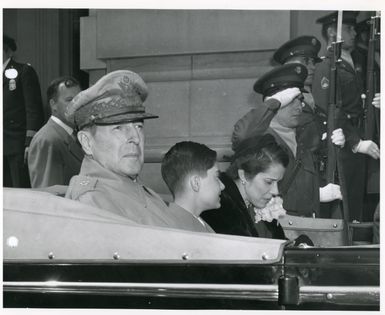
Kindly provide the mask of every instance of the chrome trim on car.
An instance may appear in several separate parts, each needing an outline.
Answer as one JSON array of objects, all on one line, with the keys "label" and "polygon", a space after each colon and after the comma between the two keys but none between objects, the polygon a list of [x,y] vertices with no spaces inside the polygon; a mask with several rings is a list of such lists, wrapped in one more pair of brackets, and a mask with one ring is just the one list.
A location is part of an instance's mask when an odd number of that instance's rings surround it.
[{"label": "chrome trim on car", "polygon": [[179,283],[119,283],[89,282],[85,283],[79,282],[59,282],[55,281],[39,282],[18,282],[3,282],[3,292],[50,293],[90,294],[99,295],[114,295],[168,297],[210,298],[256,299],[267,301],[277,301],[278,297],[278,285],[249,285],[227,284],[201,284]]},{"label": "chrome trim on car", "polygon": [[379,305],[380,297],[380,288],[372,286],[343,286],[339,287],[335,286],[304,286],[300,288],[300,304],[308,302],[317,302],[334,304],[345,305]]},{"label": "chrome trim on car", "polygon": [[[230,284],[207,284],[185,283],[122,283],[100,282],[90,282],[86,283],[78,282],[61,282],[57,281],[35,282],[9,282],[3,282],[3,292],[48,293],[90,294],[95,295],[116,295],[139,296],[166,297],[212,298],[226,298],[252,300],[254,299],[266,301],[278,301],[278,285],[252,285]],[[379,287],[366,286],[345,286],[341,287],[331,286],[301,286],[299,294],[299,304],[308,303],[326,303],[344,305],[378,305],[380,298],[380,291]]]}]

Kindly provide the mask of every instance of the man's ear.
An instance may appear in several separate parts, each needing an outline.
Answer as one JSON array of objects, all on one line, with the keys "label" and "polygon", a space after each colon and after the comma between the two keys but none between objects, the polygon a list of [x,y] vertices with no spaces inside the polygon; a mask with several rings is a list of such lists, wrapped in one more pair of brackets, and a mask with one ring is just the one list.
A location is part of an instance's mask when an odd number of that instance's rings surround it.
[{"label": "man's ear", "polygon": [[51,98],[49,101],[50,109],[51,107],[51,112],[54,113],[56,112],[56,105],[55,101]]},{"label": "man's ear", "polygon": [[92,155],[93,137],[89,131],[80,130],[77,134],[77,137],[81,145],[84,152],[88,155]]},{"label": "man's ear", "polygon": [[191,187],[194,192],[199,192],[201,184],[201,179],[199,175],[195,174],[192,174],[189,179],[189,183]]}]

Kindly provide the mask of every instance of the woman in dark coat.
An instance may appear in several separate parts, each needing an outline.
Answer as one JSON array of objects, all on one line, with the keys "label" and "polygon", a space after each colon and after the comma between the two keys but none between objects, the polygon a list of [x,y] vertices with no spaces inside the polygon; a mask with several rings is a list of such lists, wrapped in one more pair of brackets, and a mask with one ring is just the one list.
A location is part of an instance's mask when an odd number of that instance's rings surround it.
[{"label": "woman in dark coat", "polygon": [[[268,134],[251,138],[243,141],[238,147],[232,159],[232,162],[226,172],[221,174],[220,179],[226,187],[221,194],[221,207],[217,209],[208,210],[201,214],[201,217],[218,233],[278,239],[285,239],[285,235],[281,226],[276,219],[271,217],[271,208],[284,212],[278,197],[278,182],[282,179],[289,160],[287,153],[276,143],[273,136]],[[272,201],[278,201],[276,205],[270,206]]]}]

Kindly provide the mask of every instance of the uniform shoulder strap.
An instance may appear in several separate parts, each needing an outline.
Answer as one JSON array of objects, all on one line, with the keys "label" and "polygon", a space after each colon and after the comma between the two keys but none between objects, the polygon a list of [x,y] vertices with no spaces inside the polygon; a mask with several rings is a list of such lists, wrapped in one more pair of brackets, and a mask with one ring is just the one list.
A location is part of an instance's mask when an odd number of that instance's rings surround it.
[{"label": "uniform shoulder strap", "polygon": [[77,175],[72,178],[69,185],[69,188],[66,195],[67,198],[73,199],[77,200],[82,195],[87,192],[95,190],[98,180],[97,178],[81,175]]}]

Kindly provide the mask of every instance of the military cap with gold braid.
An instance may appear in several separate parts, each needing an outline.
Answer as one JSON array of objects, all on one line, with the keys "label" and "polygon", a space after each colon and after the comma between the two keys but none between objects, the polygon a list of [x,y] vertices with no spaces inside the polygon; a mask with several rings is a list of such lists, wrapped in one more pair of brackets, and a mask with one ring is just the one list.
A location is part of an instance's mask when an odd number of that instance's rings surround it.
[{"label": "military cap with gold braid", "polygon": [[107,74],[100,79],[92,86],[76,95],[67,108],[65,114],[67,119],[73,123],[80,130],[87,126],[94,125],[107,125],[116,124],[154,118],[158,118],[158,116],[145,112],[145,108],[143,104],[147,97],[148,93],[147,87],[145,83],[139,75],[131,71],[125,70],[119,70]]},{"label": "military cap with gold braid", "polygon": [[268,72],[258,79],[254,85],[254,90],[258,93],[262,94],[264,97],[271,96],[276,93],[280,91],[284,90],[288,88],[297,87],[304,92],[306,92],[304,89],[304,82],[308,74],[307,70],[305,66],[299,63],[289,63],[275,68]]},{"label": "military cap with gold braid", "polygon": [[277,63],[283,64],[290,58],[296,56],[302,56],[312,58],[317,62],[321,62],[321,58],[318,57],[318,52],[320,51],[321,45],[320,41],[314,36],[310,36],[304,35],[306,36],[301,36],[293,39],[285,43],[280,47],[276,51],[273,56],[273,58]]}]

